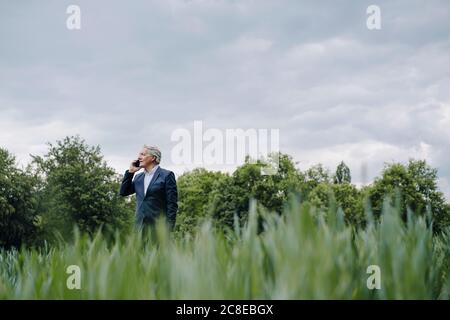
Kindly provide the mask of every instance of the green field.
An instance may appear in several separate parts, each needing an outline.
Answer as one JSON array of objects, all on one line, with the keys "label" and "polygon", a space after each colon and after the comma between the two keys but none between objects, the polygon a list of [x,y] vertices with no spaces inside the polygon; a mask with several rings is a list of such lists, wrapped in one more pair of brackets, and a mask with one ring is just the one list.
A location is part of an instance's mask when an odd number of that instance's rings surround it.
[{"label": "green field", "polygon": [[[78,235],[73,243],[45,249],[2,252],[0,256],[0,299],[7,299],[448,299],[450,290],[450,232],[434,236],[424,217],[410,218],[404,223],[395,209],[386,205],[381,220],[374,223],[369,214],[367,228],[357,230],[344,223],[342,212],[330,210],[321,215],[306,204],[291,201],[283,215],[269,214],[252,205],[246,226],[225,232],[216,231],[207,221],[194,236],[181,238],[168,235],[163,227],[158,228],[157,241],[135,234],[117,238],[116,241],[106,241],[99,232],[93,239]],[[69,290],[66,284],[70,274],[66,273],[68,265],[78,265],[81,271],[81,289]],[[369,290],[367,286],[367,267],[374,264],[380,267],[381,289]]]}]

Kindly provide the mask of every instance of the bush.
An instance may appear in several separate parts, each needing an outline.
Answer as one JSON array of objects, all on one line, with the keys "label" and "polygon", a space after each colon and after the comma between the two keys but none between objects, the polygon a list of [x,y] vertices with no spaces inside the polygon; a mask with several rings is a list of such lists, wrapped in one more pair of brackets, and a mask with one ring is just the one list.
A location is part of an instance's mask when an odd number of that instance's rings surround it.
[{"label": "bush", "polygon": [[243,223],[247,220],[249,208],[250,199],[254,199],[262,206],[272,212],[281,214],[286,201],[291,193],[298,192],[301,188],[303,177],[301,173],[296,169],[291,157],[284,154],[278,154],[278,169],[276,174],[267,175],[263,175],[261,170],[268,162],[273,168],[275,160],[274,155],[265,162],[259,161],[253,164],[248,158],[245,164],[235,170],[235,171],[228,179],[222,179],[213,192],[211,196],[211,211],[215,220],[219,226],[225,226],[232,227],[234,223],[234,215]]},{"label": "bush", "polygon": [[381,213],[385,196],[388,195],[394,202],[397,198],[404,219],[406,219],[408,210],[415,214],[421,215],[427,212],[432,216],[434,225],[434,231],[438,233],[450,226],[450,213],[446,207],[447,205],[443,193],[438,190],[437,181],[437,169],[432,168],[423,160],[410,160],[407,165],[396,163],[386,165],[382,172],[382,176],[377,178],[368,190],[374,213],[378,217]]},{"label": "bush", "polygon": [[337,184],[322,183],[312,190],[309,196],[309,201],[317,208],[323,212],[330,210],[330,204],[335,204],[343,210],[344,216],[347,223],[356,227],[361,227],[365,225],[365,219],[363,202],[364,204],[363,194],[352,184],[346,182]]},{"label": "bush", "polygon": [[211,195],[214,190],[220,190],[224,181],[228,181],[228,175],[220,172],[213,172],[200,168],[181,175],[177,180],[178,196],[178,209],[176,225],[176,231],[179,233],[192,233],[194,229],[209,213],[209,204],[211,200]]},{"label": "bush", "polygon": [[0,147],[0,247],[8,248],[15,247],[19,247],[23,245],[33,245],[40,241],[41,225],[41,218],[38,212],[38,201],[36,196],[36,192],[38,187],[38,179],[34,176],[29,174],[25,171],[18,169],[14,157],[5,150]]},{"label": "bush", "polygon": [[49,152],[42,157],[34,156],[33,161],[36,171],[42,178],[43,187],[42,194],[42,209],[43,221],[49,236],[55,232],[61,233],[66,238],[70,236],[75,225],[83,232],[93,234],[101,227],[111,231],[118,229],[126,230],[131,224],[132,212],[131,206],[118,194],[120,177],[103,160],[99,147],[91,147],[78,137],[67,137],[62,141],[57,141],[55,145],[49,144]]}]

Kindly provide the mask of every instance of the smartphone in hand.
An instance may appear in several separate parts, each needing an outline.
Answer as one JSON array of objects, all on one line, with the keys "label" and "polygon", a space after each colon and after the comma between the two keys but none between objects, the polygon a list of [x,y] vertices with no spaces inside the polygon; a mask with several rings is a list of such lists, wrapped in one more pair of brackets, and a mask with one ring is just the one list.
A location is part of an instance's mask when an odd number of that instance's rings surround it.
[{"label": "smartphone in hand", "polygon": [[133,163],[134,166],[139,168],[140,166],[140,161],[139,160],[135,160]]}]

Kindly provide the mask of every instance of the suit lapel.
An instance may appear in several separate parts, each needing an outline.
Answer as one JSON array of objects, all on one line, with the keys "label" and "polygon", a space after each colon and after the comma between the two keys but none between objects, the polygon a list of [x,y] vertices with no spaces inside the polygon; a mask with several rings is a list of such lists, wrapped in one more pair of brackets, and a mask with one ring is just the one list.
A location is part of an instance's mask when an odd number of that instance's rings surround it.
[{"label": "suit lapel", "polygon": [[148,192],[148,191],[153,183],[154,183],[159,176],[160,172],[160,167],[158,167],[152,178],[152,180],[151,180],[144,196],[146,196]]}]

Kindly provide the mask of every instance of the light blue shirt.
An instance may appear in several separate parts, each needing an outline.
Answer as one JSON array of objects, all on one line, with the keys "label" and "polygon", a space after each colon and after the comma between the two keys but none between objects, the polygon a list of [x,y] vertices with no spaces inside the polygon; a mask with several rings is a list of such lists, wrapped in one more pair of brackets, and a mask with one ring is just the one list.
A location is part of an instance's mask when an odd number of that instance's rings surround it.
[{"label": "light blue shirt", "polygon": [[149,185],[154,175],[154,174],[159,166],[160,165],[156,165],[150,172],[145,169],[144,172],[144,195],[145,195]]}]

